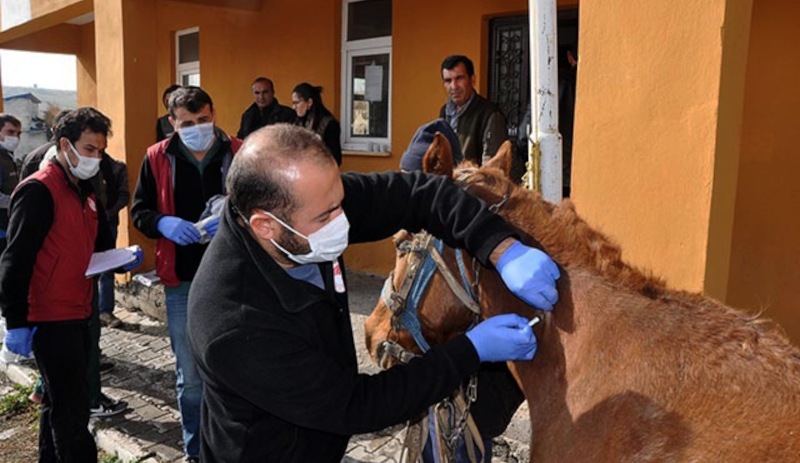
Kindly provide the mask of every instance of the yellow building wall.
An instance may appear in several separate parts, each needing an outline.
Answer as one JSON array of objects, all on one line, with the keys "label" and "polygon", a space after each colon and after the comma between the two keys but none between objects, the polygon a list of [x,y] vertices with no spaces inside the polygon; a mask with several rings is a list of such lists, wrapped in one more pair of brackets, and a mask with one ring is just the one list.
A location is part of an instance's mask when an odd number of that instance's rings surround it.
[{"label": "yellow building wall", "polygon": [[[250,84],[255,77],[262,75],[274,79],[278,101],[290,105],[292,87],[304,81],[323,86],[323,102],[335,115],[340,113],[341,45],[341,3],[302,0],[293,2],[272,2],[259,12],[170,1],[157,1],[157,90],[152,97],[152,106],[159,115],[164,113],[160,98],[162,89],[175,82],[175,31],[199,26],[201,85],[214,99],[218,125],[231,134],[237,131],[241,114],[252,102]],[[417,126],[436,117],[445,99],[439,67],[444,56],[456,53],[466,54],[475,60],[478,89],[485,94],[488,35],[488,20],[495,16],[527,13],[527,0],[506,0],[491,2],[475,2],[406,0],[393,3],[393,71],[392,155],[388,156],[344,155],[342,171],[379,171],[396,169],[401,155]],[[380,273],[388,273],[393,264],[393,248],[386,240],[379,243],[354,246],[346,253],[350,267]],[[459,20],[458,34],[442,27],[441,19],[458,10]],[[559,5],[574,6],[576,1],[561,1]],[[313,11],[314,15],[302,15],[297,12]]]},{"label": "yellow building wall", "polygon": [[17,0],[20,1],[29,1],[30,5],[31,15],[34,19],[45,15],[63,10],[80,3],[86,3],[85,0]]},{"label": "yellow building wall", "polygon": [[[157,13],[158,93],[153,95],[152,101],[159,114],[165,113],[160,101],[161,91],[176,80],[174,41],[175,31],[199,26],[201,86],[208,91],[214,101],[218,125],[229,133],[237,133],[242,112],[252,103],[251,81],[261,75],[272,78],[276,86],[276,95],[282,104],[290,105],[291,88],[304,81],[323,86],[323,102],[333,112],[338,115],[339,45],[340,16],[335,2],[321,2],[309,0],[298,0],[291,2],[270,2],[259,12],[170,1],[157,1]],[[314,11],[313,15],[300,14],[307,11]]]},{"label": "yellow building wall", "polygon": [[76,57],[77,87],[77,98],[78,106],[90,106],[95,107],[97,104],[97,79],[94,25],[94,22],[82,26],[80,32],[81,48]]},{"label": "yellow building wall", "polygon": [[[462,54],[470,57],[475,64],[476,88],[483,95],[487,94],[488,86],[489,20],[501,16],[527,14],[528,1],[524,0],[507,0],[487,2],[467,2],[455,0],[438,0],[434,2],[422,0],[393,1],[392,74],[393,89],[392,132],[392,155],[387,157],[346,156],[343,165],[344,170],[370,171],[397,170],[401,157],[414,133],[419,126],[438,117],[440,108],[447,99],[442,85],[440,65],[443,59],[450,54]],[[394,249],[388,239],[377,243],[353,246],[348,251],[347,256],[350,267],[387,275],[394,263]],[[559,8],[577,6],[577,1],[558,1]],[[449,22],[445,19],[457,15],[457,21]]]},{"label": "yellow building wall", "polygon": [[[741,112],[741,97],[732,91],[742,83],[748,29],[747,8],[740,6],[751,2],[729,2],[739,5],[728,9],[726,0],[654,2],[641,2],[633,9],[627,0],[612,0],[603,2],[583,2],[580,14],[581,43],[574,142],[572,192],[580,213],[622,245],[625,259],[664,278],[674,287],[695,291],[711,290],[713,297],[725,298],[730,232],[731,215],[739,148],[719,139],[726,136],[738,140]],[[705,274],[709,265],[720,270]]]},{"label": "yellow building wall", "polygon": [[[30,2],[30,18],[28,21],[21,23],[0,32],[0,43],[35,34],[39,31],[57,26],[62,25],[69,20],[92,12],[93,0],[24,0]],[[0,8],[0,17],[4,14]],[[58,46],[58,44],[50,44],[50,46]]]},{"label": "yellow building wall", "polygon": [[800,77],[800,55],[792,49],[800,38],[800,30],[797,26],[800,15],[800,4],[792,0],[755,0],[753,10],[746,84],[738,188],[735,206],[736,215],[733,230],[730,279],[727,296],[728,302],[735,306],[747,307],[779,322],[796,344],[800,344],[800,212],[800,149],[795,139],[798,126],[797,109],[800,105],[800,92],[795,90]]}]

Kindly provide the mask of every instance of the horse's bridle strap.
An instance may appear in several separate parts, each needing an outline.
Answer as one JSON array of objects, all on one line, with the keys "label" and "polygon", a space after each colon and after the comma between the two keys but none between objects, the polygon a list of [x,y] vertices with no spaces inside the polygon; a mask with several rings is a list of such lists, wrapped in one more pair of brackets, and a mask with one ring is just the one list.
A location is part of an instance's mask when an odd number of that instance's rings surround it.
[{"label": "horse's bridle strap", "polygon": [[[480,315],[481,311],[479,306],[475,301],[464,289],[451,272],[437,248],[432,245],[429,249],[429,253],[436,264],[441,274],[447,283],[454,295],[472,312],[477,315]],[[458,250],[454,250],[454,252],[461,252]]]}]

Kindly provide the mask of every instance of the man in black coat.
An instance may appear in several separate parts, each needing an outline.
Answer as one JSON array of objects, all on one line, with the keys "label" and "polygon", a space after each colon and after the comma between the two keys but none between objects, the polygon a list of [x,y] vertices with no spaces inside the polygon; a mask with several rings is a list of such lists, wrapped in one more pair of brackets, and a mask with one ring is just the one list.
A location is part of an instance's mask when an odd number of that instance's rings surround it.
[{"label": "man in black coat", "polygon": [[548,311],[557,300],[555,281],[559,276],[557,267],[543,252],[522,245],[502,218],[491,213],[482,202],[462,191],[447,178],[416,173],[341,174],[321,139],[307,129],[281,124],[260,130],[249,137],[233,161],[227,180],[228,199],[218,233],[206,252],[190,291],[188,328],[190,343],[204,379],[201,427],[201,462],[340,462],[351,435],[380,429],[410,418],[453,391],[484,362],[531,359],[536,351],[536,340],[525,318],[512,314],[493,317],[405,365],[372,376],[359,374],[347,301],[347,280],[341,255],[348,243],[372,241],[388,237],[400,228],[417,231],[423,228],[454,246],[465,248],[485,265],[494,265],[510,289],[524,301]]},{"label": "man in black coat", "polygon": [[294,110],[286,106],[280,105],[278,101],[274,96],[275,92],[272,80],[265,77],[258,77],[252,84],[252,90],[254,99],[254,103],[243,113],[237,137],[243,139],[252,132],[264,126],[283,122],[290,123],[294,121],[296,116]]}]

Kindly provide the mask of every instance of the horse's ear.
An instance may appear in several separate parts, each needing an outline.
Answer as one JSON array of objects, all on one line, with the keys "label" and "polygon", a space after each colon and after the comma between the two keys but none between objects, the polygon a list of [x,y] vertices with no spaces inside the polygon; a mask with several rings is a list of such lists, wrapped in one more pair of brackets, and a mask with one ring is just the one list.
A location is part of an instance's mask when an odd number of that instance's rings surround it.
[{"label": "horse's ear", "polygon": [[489,161],[484,163],[484,166],[496,168],[505,173],[505,175],[510,177],[510,173],[513,159],[513,147],[511,141],[506,140],[500,147],[494,156]]},{"label": "horse's ear", "polygon": [[422,170],[427,173],[443,175],[451,178],[454,168],[454,162],[450,145],[446,137],[441,132],[436,132],[433,140],[422,159]]}]

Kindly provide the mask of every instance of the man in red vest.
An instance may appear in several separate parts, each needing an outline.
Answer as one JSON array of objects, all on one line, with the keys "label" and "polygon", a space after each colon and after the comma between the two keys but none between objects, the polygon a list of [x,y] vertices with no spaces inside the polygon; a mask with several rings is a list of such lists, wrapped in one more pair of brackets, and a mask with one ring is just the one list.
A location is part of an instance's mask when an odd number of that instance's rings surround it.
[{"label": "man in red vest", "polygon": [[[108,226],[89,180],[97,173],[110,130],[110,120],[93,108],[81,108],[66,114],[54,128],[57,157],[17,187],[11,198],[7,248],[0,259],[0,303],[8,328],[4,342],[10,351],[27,357],[32,349],[46,386],[40,413],[40,462],[97,462],[96,444],[88,430],[90,399],[87,377],[90,345],[90,316],[92,311],[93,281],[85,275],[92,253],[113,247]],[[126,271],[138,265],[138,261],[122,269]]]},{"label": "man in red vest", "polygon": [[220,216],[211,216],[200,225],[210,200],[224,194],[225,178],[233,156],[241,144],[240,140],[226,134],[215,126],[215,112],[210,96],[199,87],[186,86],[175,90],[169,97],[170,120],[176,131],[166,139],[149,147],[141,168],[135,192],[131,213],[135,227],[149,238],[157,239],[156,252],[156,271],[165,287],[165,301],[171,346],[176,358],[176,388],[181,417],[185,453],[189,461],[196,461],[199,454],[199,434],[202,382],[190,350],[186,333],[188,292],[208,242],[216,232]]}]

